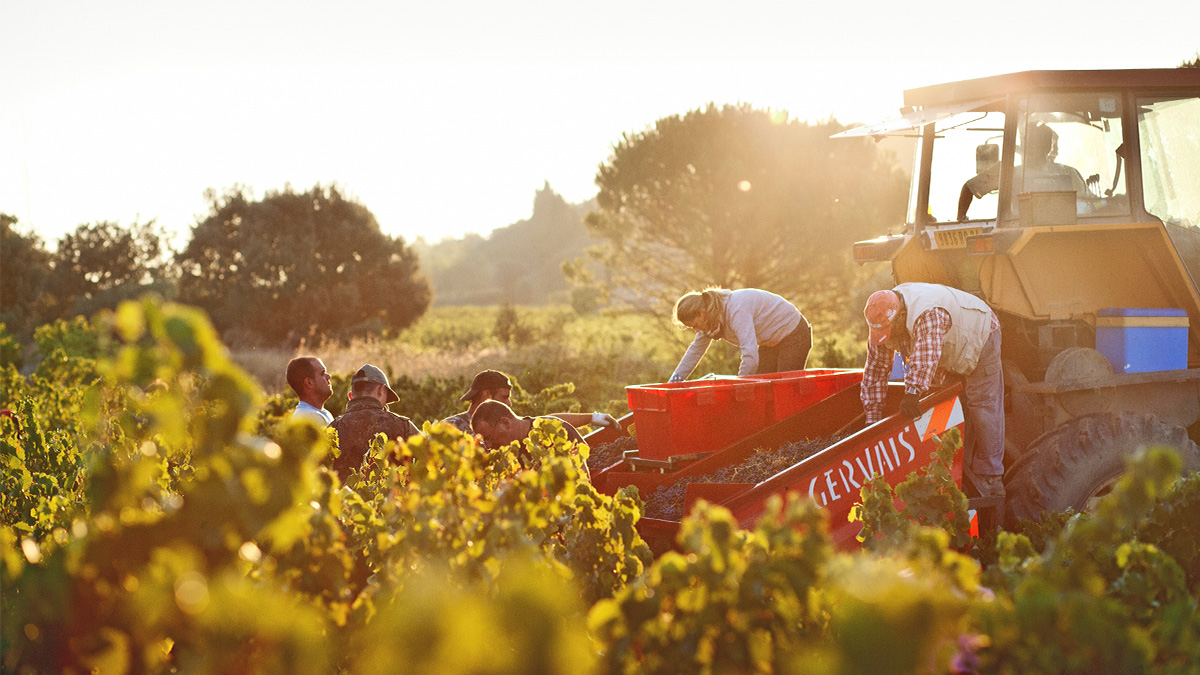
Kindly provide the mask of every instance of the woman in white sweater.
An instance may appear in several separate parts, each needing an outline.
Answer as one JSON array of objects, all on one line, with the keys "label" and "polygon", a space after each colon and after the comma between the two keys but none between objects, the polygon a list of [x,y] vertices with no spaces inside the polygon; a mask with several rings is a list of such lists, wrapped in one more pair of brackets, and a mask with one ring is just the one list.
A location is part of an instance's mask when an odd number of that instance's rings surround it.
[{"label": "woman in white sweater", "polygon": [[720,288],[709,288],[699,292],[690,292],[679,298],[674,307],[674,319],[677,324],[696,331],[696,336],[670,378],[670,382],[678,382],[687,378],[703,356],[712,340],[719,337],[741,348],[739,376],[804,369],[812,343],[811,326],[797,308],[779,295],[758,289],[729,290]]}]

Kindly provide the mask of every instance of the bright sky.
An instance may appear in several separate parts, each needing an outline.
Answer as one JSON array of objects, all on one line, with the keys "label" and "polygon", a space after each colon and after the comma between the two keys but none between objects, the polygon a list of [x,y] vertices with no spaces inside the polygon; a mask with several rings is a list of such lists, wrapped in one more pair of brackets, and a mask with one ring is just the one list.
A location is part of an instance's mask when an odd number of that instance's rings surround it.
[{"label": "bright sky", "polygon": [[336,181],[374,212],[385,232],[434,240],[493,229],[529,217],[534,194],[545,182],[572,203],[594,196],[594,173],[623,133],[640,131],[659,118],[713,103],[740,102],[789,111],[796,118],[870,122],[896,113],[904,88],[1029,69],[1173,67],[1200,51],[1200,2],[1146,0],[1130,3],[1047,0],[976,4],[953,0],[823,3],[751,0],[558,0],[409,2],[225,1],[200,2],[5,0],[0,5],[0,207],[50,243],[83,222],[151,220],[183,233],[206,211],[203,191],[242,183],[260,195],[289,183],[299,189]]}]

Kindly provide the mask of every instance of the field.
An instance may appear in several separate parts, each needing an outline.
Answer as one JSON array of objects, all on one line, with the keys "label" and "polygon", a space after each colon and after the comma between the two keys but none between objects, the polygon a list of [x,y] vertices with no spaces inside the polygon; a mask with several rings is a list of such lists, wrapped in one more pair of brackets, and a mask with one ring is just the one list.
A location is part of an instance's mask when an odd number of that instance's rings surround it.
[{"label": "field", "polygon": [[498,307],[435,307],[414,326],[392,338],[357,339],[345,344],[302,345],[295,350],[233,350],[233,359],[260,381],[268,393],[276,393],[284,389],[281,364],[299,353],[311,353],[322,358],[331,372],[351,372],[364,363],[373,363],[394,374],[419,379],[429,376],[443,378],[472,376],[481,369],[494,368],[515,373],[539,362],[560,361],[565,374],[579,367],[573,360],[627,354],[636,374],[650,374],[660,367],[668,374],[687,343],[682,333],[650,317],[629,314],[580,316],[566,307],[516,307],[520,334],[513,340],[497,335]]},{"label": "field", "polygon": [[[0,581],[0,673],[782,673],[1003,673],[1194,672],[1200,656],[1200,474],[1179,481],[1180,458],[1162,449],[1139,453],[1093,513],[1054,515],[983,540],[966,536],[966,501],[947,471],[960,440],[953,430],[943,438],[934,463],[894,487],[878,479],[864,484],[854,518],[862,523],[863,551],[834,553],[824,510],[795,495],[774,500],[754,528],[742,530],[726,509],[700,503],[684,520],[674,550],[655,558],[636,529],[646,505],[635,489],[603,495],[582,478],[580,460],[552,427],[535,432],[528,447],[490,450],[448,427],[432,427],[424,437],[373,446],[370,462],[341,480],[326,468],[336,439],[311,425],[286,423],[286,395],[267,392],[228,356],[202,312],[147,300],[98,318],[42,326],[37,335],[40,358],[19,373],[20,351],[0,333],[0,406],[15,413],[0,417]],[[519,312],[528,330],[520,340],[497,338],[498,313],[449,309],[395,339],[327,350],[342,385],[359,360],[379,359],[406,392],[439,399],[414,416],[424,421],[456,406],[456,387],[481,363],[509,368],[527,391],[518,404],[547,407],[615,399],[626,382],[662,379],[686,339],[644,330],[636,316],[574,318],[559,309]],[[290,354],[239,354],[275,373]],[[468,349],[444,341],[447,335],[464,336]]]},{"label": "field", "polygon": [[[565,306],[508,308],[513,312],[504,320],[501,307],[437,307],[414,326],[392,338],[357,339],[347,344],[300,345],[296,350],[232,349],[231,359],[259,382],[267,394],[295,401],[283,378],[284,365],[295,355],[314,355],[322,358],[330,372],[346,377],[366,362],[379,366],[393,379],[407,378],[406,382],[424,383],[435,392],[460,383],[462,392],[476,372],[489,368],[508,373],[522,390],[531,395],[568,382],[575,388],[565,403],[583,410],[607,412],[617,417],[627,412],[624,386],[666,381],[694,334],[676,327],[662,317],[628,312],[606,312],[582,316]],[[809,357],[808,367],[862,367],[865,349],[853,327],[841,327],[837,333],[819,325],[814,327],[815,346]],[[715,341],[692,377],[707,373],[736,374],[739,355],[730,344]],[[427,400],[417,409],[396,411],[423,422],[423,413],[433,407]],[[457,399],[447,403],[452,412],[458,412]],[[344,405],[332,400],[331,411]]]}]

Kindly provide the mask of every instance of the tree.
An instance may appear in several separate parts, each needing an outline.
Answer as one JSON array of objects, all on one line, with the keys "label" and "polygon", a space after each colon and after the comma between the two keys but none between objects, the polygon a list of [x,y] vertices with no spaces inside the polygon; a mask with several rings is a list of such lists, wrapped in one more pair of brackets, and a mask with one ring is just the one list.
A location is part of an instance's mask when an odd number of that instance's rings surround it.
[{"label": "tree", "polygon": [[0,253],[4,257],[0,267],[0,323],[6,324],[9,332],[21,339],[31,338],[33,328],[40,323],[41,308],[45,301],[45,282],[50,269],[50,255],[35,232],[25,236],[16,230],[17,218],[0,212]]},{"label": "tree", "polygon": [[124,227],[110,220],[80,225],[72,232],[64,235],[51,259],[52,268],[48,280],[54,299],[50,318],[65,318],[78,315],[89,316],[100,309],[115,307],[121,300],[130,299],[150,290],[165,296],[173,295],[171,273],[161,232],[154,227],[153,221]]},{"label": "tree", "polygon": [[421,273],[416,255],[403,239],[385,235],[367,207],[343,195],[337,186],[317,186],[306,192],[294,192],[290,187],[257,200],[237,186],[218,196],[211,190],[205,195],[210,204],[210,215],[194,226],[190,242],[177,258],[180,266],[179,299],[205,308],[220,331],[233,331],[234,337],[255,341],[281,342],[298,335],[327,335],[341,339],[355,334],[405,328],[417,320],[429,307],[433,295],[428,281]]},{"label": "tree", "polygon": [[[603,242],[588,252],[602,267],[606,289],[632,302],[641,301],[659,313],[683,292],[711,285],[764,288],[791,298],[808,314],[835,307],[854,275],[849,256],[853,240],[871,237],[903,218],[907,178],[867,140],[829,138],[845,128],[833,120],[812,124],[790,119],[784,114],[743,105],[710,106],[661,119],[641,133],[624,135],[596,175],[598,210],[589,214],[585,222],[590,234]],[[580,260],[567,271],[576,283],[587,283],[589,274]]]},{"label": "tree", "polygon": [[422,246],[422,254],[436,290],[439,304],[479,304],[490,305],[506,302],[529,305],[567,298],[570,288],[561,269],[562,262],[577,257],[583,253],[590,241],[582,220],[594,203],[572,204],[556,193],[547,182],[535,195],[531,217],[492,231],[486,238],[475,234]]}]

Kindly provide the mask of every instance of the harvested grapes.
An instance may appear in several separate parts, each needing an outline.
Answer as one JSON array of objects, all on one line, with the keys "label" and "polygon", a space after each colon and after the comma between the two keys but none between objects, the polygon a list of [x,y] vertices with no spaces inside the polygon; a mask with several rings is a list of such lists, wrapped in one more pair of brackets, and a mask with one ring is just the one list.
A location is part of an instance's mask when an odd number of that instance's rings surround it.
[{"label": "harvested grapes", "polygon": [[744,483],[757,484],[793,466],[841,440],[845,435],[825,438],[810,439],[787,443],[775,449],[757,449],[744,461],[734,466],[722,468],[712,473],[699,476],[684,476],[674,484],[657,488],[645,500],[645,517],[679,521],[683,515],[686,487],[690,483]]},{"label": "harvested grapes", "polygon": [[590,473],[594,475],[600,471],[610,467],[623,459],[625,451],[636,449],[637,445],[636,438],[629,436],[623,436],[613,441],[591,446],[587,464]]}]

